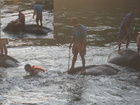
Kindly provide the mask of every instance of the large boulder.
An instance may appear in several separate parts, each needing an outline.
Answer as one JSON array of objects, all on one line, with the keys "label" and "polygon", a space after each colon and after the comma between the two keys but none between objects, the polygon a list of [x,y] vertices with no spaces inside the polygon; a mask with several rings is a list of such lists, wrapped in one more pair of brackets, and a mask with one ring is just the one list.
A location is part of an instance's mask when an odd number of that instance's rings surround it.
[{"label": "large boulder", "polygon": [[[119,70],[112,66],[110,65],[105,64],[101,65],[94,65],[86,66],[86,72],[82,75],[92,75],[96,76],[103,75],[114,75],[118,73],[119,71]],[[69,74],[80,74],[82,70],[82,67],[78,67],[78,68],[73,69],[75,70],[68,71]]]},{"label": "large boulder", "polygon": [[[35,24],[25,24],[25,29],[23,30],[26,34],[27,33],[38,35],[47,35],[48,32],[52,31],[52,30],[46,27],[43,27],[43,30],[37,30],[37,25]],[[18,33],[20,30],[18,26],[16,26],[14,21],[12,21],[9,23],[8,24],[3,30],[4,31],[9,32]]]},{"label": "large boulder", "polygon": [[125,49],[124,51],[123,49],[121,54],[118,53],[118,51],[115,51],[110,54],[108,58],[108,62],[111,63],[122,66],[125,66],[133,68],[137,70],[140,70],[140,55],[139,55],[134,51],[129,49]]},{"label": "large boulder", "polygon": [[0,67],[6,67],[4,68],[11,67],[17,67],[18,65],[18,61],[12,57],[8,56],[5,58],[5,55],[0,54]]}]

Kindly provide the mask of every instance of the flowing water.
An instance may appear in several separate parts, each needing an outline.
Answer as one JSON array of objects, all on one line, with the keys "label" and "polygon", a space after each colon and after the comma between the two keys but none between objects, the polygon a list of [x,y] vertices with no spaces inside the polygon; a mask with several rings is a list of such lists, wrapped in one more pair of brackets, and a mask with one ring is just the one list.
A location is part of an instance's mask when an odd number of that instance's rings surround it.
[{"label": "flowing water", "polygon": [[[109,76],[93,76],[71,75],[67,74],[68,64],[68,45],[54,46],[29,46],[17,47],[14,44],[12,45],[16,47],[8,48],[9,55],[15,58],[20,62],[18,68],[1,68],[2,75],[4,77],[0,79],[1,84],[0,89],[0,103],[3,105],[139,105],[140,101],[139,98],[140,92],[140,88],[138,76],[138,72],[136,72],[132,69],[125,67],[116,67],[121,70],[117,75]],[[98,64],[106,64],[108,56],[111,50],[112,52],[115,46],[111,47],[107,45],[104,47],[87,46],[87,52],[86,57],[87,65]],[[35,77],[30,77],[24,70],[24,65],[27,63],[38,65],[44,67],[48,72],[48,74],[40,74]],[[81,65],[80,59],[78,56],[78,60],[76,63],[77,67]],[[133,49],[134,44],[129,47]],[[28,45],[32,45],[30,42]]]},{"label": "flowing water", "polygon": [[[1,24],[2,31],[7,25],[7,24],[14,20],[16,20],[18,17],[18,10],[22,10],[23,14],[24,12],[25,18],[25,24],[29,25],[32,24],[36,24],[36,23],[35,19],[31,18],[33,17],[35,1],[29,0],[3,0],[5,1],[1,2],[1,16],[2,26]],[[37,35],[33,34],[25,33],[21,36],[24,38],[53,38],[53,33],[54,27],[53,25],[54,21],[53,10],[50,3],[52,2],[48,2],[44,0],[42,0],[41,4],[43,7],[43,20],[42,22],[44,27],[46,27],[50,29],[50,30],[52,30],[45,35]],[[1,38],[20,38],[20,35],[17,33],[10,33],[1,31]]]},{"label": "flowing water", "polygon": [[[58,0],[54,2],[55,7],[54,9],[55,13],[54,24],[55,28],[54,32],[55,38],[33,39],[10,39],[8,46],[8,55],[13,57],[19,61],[19,66],[12,68],[0,68],[0,104],[3,105],[140,105],[140,98],[139,100],[140,93],[140,80],[138,74],[135,70],[131,68],[111,65],[121,70],[117,75],[107,76],[103,75],[99,76],[93,76],[71,75],[67,74],[69,57],[69,48],[68,48],[71,37],[71,27],[69,23],[69,19],[73,16],[78,16],[83,24],[87,27],[88,33],[88,41],[86,59],[86,65],[108,64],[107,59],[110,53],[114,51],[117,46],[117,36],[119,28],[120,23],[123,17],[128,11],[130,4],[125,5],[125,2],[117,1],[111,5],[105,6],[110,2],[104,2],[104,0],[100,0],[100,2],[97,0],[86,0],[87,2],[83,0],[76,2],[72,4],[73,0]],[[40,73],[38,76],[34,77],[29,76],[24,70],[24,65],[28,63],[40,66],[44,68],[48,71],[48,75]],[[133,36],[133,44],[131,41],[129,48],[136,51],[136,46],[135,39]],[[79,55],[75,67],[81,66],[81,60]],[[135,17],[135,24],[139,24],[139,16],[138,14],[136,19]],[[125,48],[125,44],[123,44],[121,48]],[[130,3],[130,0],[126,1]],[[72,53],[70,58],[72,59]],[[138,4],[138,1],[135,2]],[[120,7],[116,6],[120,5]]]}]

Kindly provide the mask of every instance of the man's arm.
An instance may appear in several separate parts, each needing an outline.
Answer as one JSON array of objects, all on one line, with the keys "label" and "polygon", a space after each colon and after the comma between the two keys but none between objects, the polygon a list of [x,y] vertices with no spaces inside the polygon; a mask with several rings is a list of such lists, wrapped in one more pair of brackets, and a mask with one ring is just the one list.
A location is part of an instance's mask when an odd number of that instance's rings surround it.
[{"label": "man's arm", "polygon": [[36,7],[34,7],[33,19],[34,19],[34,17],[36,14]]},{"label": "man's arm", "polygon": [[85,27],[82,31],[82,34],[83,38],[82,42],[86,45],[86,41],[87,33],[87,29]]}]

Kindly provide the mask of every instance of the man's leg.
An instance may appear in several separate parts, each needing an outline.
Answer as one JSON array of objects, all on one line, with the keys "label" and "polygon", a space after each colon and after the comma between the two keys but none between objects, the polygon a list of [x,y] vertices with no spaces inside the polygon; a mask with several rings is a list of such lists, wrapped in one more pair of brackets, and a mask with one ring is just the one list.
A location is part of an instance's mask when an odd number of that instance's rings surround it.
[{"label": "man's leg", "polygon": [[125,35],[126,41],[126,48],[128,48],[130,41],[130,33],[129,28],[127,28],[125,29],[126,33],[126,37]]},{"label": "man's leg", "polygon": [[43,29],[42,20],[42,15],[40,15],[40,19],[41,31]]},{"label": "man's leg", "polygon": [[86,45],[84,44],[79,44],[79,51],[82,62],[82,69],[81,74],[85,73],[85,61],[86,49]]},{"label": "man's leg", "polygon": [[3,48],[1,44],[0,47],[0,53],[3,54]]},{"label": "man's leg", "polygon": [[7,57],[7,49],[6,45],[3,45],[4,52]]},{"label": "man's leg", "polygon": [[76,63],[78,53],[76,53],[73,55],[72,64],[70,70],[73,70],[75,65],[75,61]]},{"label": "man's leg", "polygon": [[85,68],[85,59],[84,55],[81,56],[83,68],[82,69],[81,74],[82,74],[86,71]]},{"label": "man's leg", "polygon": [[118,44],[118,53],[122,52],[120,51],[121,45],[122,40],[119,39]]},{"label": "man's leg", "polygon": [[127,40],[126,44],[126,48],[128,48],[130,42],[130,38],[128,36],[127,39],[125,40]]},{"label": "man's leg", "polygon": [[40,21],[41,25],[41,30],[43,30],[42,21]]},{"label": "man's leg", "polygon": [[0,59],[1,60],[5,60],[7,57],[7,55],[5,54],[4,50],[5,50],[3,45],[1,45],[0,48],[1,54],[5,55],[6,55],[6,56],[2,56]]},{"label": "man's leg", "polygon": [[118,45],[118,53],[122,54],[120,53],[122,53],[121,50],[121,45],[122,41],[126,39],[127,35],[126,37],[126,34],[125,34],[119,38]]},{"label": "man's leg", "polygon": [[37,30],[39,30],[39,21],[37,16],[36,20],[37,26]]}]

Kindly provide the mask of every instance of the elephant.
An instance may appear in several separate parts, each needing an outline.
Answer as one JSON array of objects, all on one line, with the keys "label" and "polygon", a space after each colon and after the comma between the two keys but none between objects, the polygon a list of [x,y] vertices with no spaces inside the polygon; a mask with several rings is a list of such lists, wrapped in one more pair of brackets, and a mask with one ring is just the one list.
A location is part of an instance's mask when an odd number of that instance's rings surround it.
[{"label": "elephant", "polygon": [[[47,35],[48,32],[52,31],[52,30],[46,27],[43,27],[43,30],[37,30],[37,25],[35,24],[25,24],[25,27],[24,32],[27,33],[38,35]],[[5,32],[11,32],[18,33],[20,31],[19,26],[18,28],[15,24],[15,21],[12,21],[9,23],[8,24],[3,30]]]},{"label": "elephant", "polygon": [[137,70],[140,70],[140,55],[139,55],[134,51],[130,49],[126,49],[122,50],[122,53],[120,54],[119,55],[118,51],[115,51],[110,54],[107,61],[110,63],[111,63],[121,66],[125,66],[133,68]]},{"label": "elephant", "polygon": [[[2,54],[0,54],[0,67],[6,67],[4,68],[13,67],[17,67],[19,62],[15,59],[14,58],[7,55],[7,56],[8,57],[4,58],[6,56]],[[3,57],[4,59],[2,59]]]},{"label": "elephant", "polygon": [[[113,75],[117,74],[120,70],[115,68],[115,67],[112,66],[107,64],[102,64],[104,65],[90,65],[85,67],[86,71],[83,75],[91,75],[95,76],[104,75]],[[68,70],[68,74],[80,74],[82,70],[82,67],[78,67],[73,70],[69,71]]]}]

